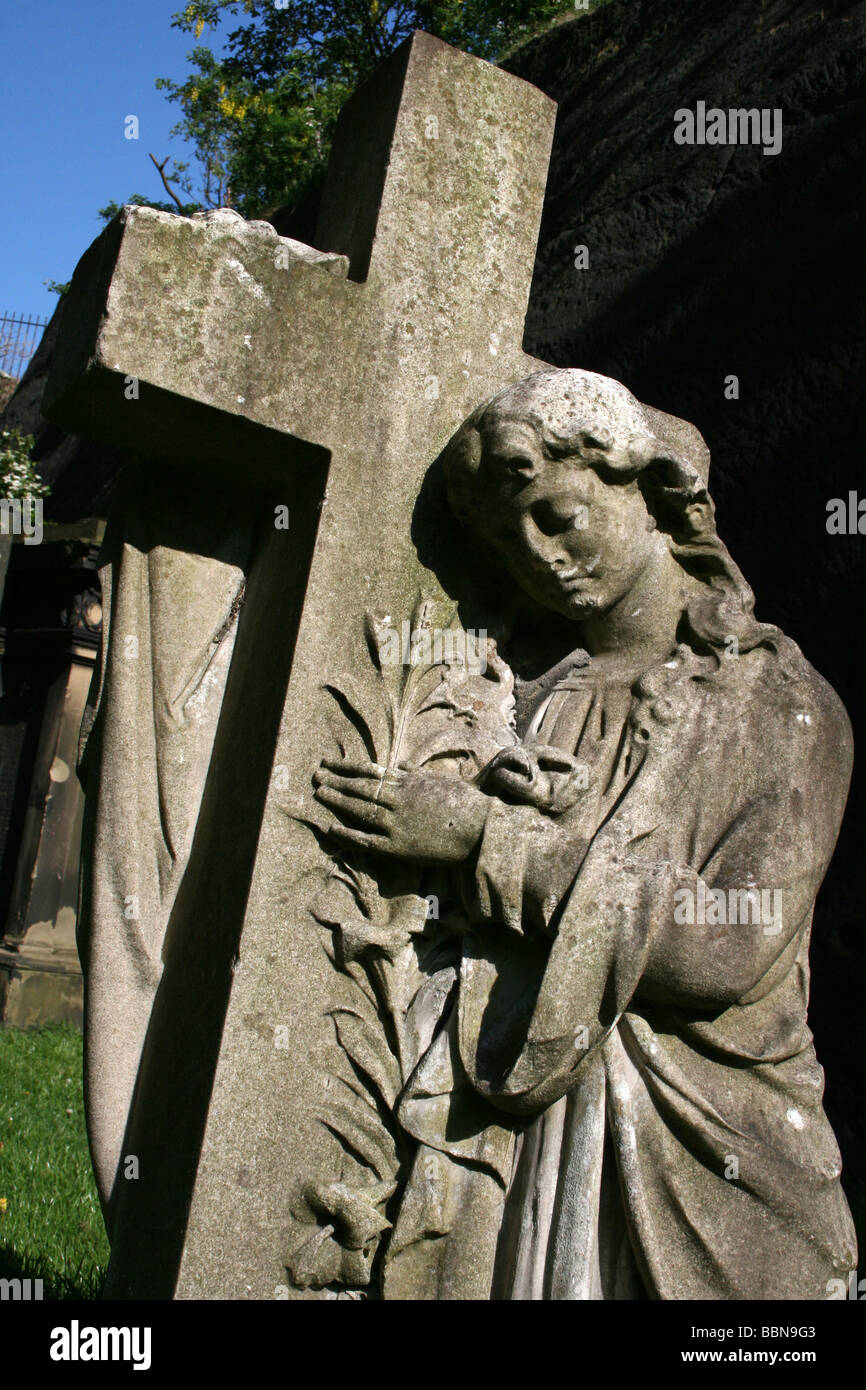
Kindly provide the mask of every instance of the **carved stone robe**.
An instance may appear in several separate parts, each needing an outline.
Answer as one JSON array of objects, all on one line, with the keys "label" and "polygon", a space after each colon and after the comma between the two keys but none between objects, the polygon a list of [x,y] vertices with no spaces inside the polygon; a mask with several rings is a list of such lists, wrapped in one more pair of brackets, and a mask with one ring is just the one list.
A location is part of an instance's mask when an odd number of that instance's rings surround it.
[{"label": "carved stone robe", "polygon": [[[839,1150],[822,1108],[823,1078],[807,1023],[809,935],[814,901],[837,838],[851,770],[851,731],[840,701],[792,643],[780,635],[776,643],[721,662],[680,645],[666,663],[634,679],[604,682],[590,667],[574,670],[540,702],[523,741],[557,745],[590,765],[589,792],[556,823],[530,807],[494,804],[474,868],[473,929],[467,932],[452,1007],[405,1093],[398,1117],[421,1143],[391,1240],[383,1287],[387,1298],[587,1299],[591,1298],[824,1299],[828,1282],[857,1264],[853,1226],[841,1187]],[[779,919],[716,921],[720,910],[697,907],[707,923],[677,925],[677,904],[713,902],[750,887],[782,893]]]},{"label": "carved stone robe", "polygon": [[[157,470],[128,471],[104,544],[101,577],[105,618],[101,652],[83,721],[79,773],[87,795],[77,940],[85,979],[86,1101],[89,1138],[99,1192],[113,1240],[115,1220],[113,1194],[135,1191],[135,1185],[123,1181],[124,1134],[132,1120],[143,1049],[163,972],[166,936],[192,846],[237,630],[237,612],[256,532],[252,504],[212,489],[206,500],[197,481],[167,481]],[[181,590],[185,597],[181,612],[172,599]]]}]

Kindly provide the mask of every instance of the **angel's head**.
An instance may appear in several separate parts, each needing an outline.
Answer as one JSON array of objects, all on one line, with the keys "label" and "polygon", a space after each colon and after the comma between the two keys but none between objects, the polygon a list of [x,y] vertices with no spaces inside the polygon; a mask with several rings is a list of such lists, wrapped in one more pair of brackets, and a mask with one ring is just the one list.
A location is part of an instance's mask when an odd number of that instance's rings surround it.
[{"label": "angel's head", "polygon": [[692,465],[655,434],[648,413],[620,382],[582,370],[548,369],[506,388],[478,409],[462,425],[446,448],[443,462],[452,512],[493,552],[519,587],[539,604],[577,622],[604,615],[631,594],[649,569],[672,556],[687,574],[688,615],[698,636],[709,646],[721,645],[732,632],[747,643],[760,632],[752,614],[752,595],[716,532],[713,507],[703,480]]}]

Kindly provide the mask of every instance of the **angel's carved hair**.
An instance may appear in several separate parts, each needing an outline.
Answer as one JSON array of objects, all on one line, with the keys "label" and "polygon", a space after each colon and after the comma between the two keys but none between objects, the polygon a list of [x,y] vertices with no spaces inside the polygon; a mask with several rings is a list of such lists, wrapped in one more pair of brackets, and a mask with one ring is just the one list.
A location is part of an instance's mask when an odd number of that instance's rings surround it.
[{"label": "angel's carved hair", "polygon": [[636,480],[656,526],[665,534],[672,554],[686,572],[701,582],[701,589],[688,603],[683,615],[696,646],[719,654],[733,636],[743,652],[759,645],[775,647],[778,630],[755,620],[753,593],[717,533],[713,503],[702,478],[688,461],[655,435],[647,413],[619,381],[571,368],[540,371],[503,390],[473,412],[448,443],[442,457],[450,506],[455,517],[484,540],[490,540],[483,520],[488,509],[484,493],[494,481],[491,468],[485,467],[484,437],[494,425],[513,420],[529,426],[536,435],[542,455],[551,465],[564,462],[592,468],[603,482],[614,486]]}]

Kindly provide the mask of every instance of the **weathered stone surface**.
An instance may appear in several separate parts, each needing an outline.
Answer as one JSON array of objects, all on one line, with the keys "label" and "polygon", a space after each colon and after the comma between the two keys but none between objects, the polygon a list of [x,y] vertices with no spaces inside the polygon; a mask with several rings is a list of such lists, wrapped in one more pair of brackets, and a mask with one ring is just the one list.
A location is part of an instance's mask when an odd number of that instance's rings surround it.
[{"label": "weathered stone surface", "polygon": [[40,1027],[48,1023],[68,1022],[81,1029],[83,1024],[82,978],[77,969],[51,971],[41,967],[33,968],[19,960],[7,962],[0,980],[0,1016],[4,1025],[21,1028]]}]

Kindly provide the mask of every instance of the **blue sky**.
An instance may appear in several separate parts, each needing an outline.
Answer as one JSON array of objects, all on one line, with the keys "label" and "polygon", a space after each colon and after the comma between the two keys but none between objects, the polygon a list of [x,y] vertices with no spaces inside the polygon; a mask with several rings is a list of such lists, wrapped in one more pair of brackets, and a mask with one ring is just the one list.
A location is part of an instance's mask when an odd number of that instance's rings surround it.
[{"label": "blue sky", "polygon": [[[168,136],[180,113],[153,84],[158,76],[181,78],[189,70],[184,57],[193,45],[193,36],[171,29],[171,15],[183,7],[180,0],[0,0],[0,40],[3,128],[0,140],[0,184],[4,210],[0,223],[0,312],[51,315],[57,302],[42,281],[68,281],[78,259],[103,226],[96,211],[113,199],[122,203],[134,191],[157,200],[166,197],[148,155],[185,157],[183,143]],[[124,118],[131,113],[140,117],[140,139],[124,139]]]}]

